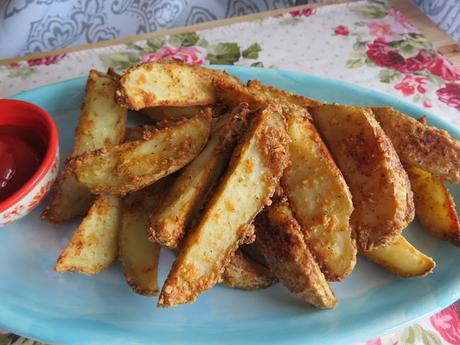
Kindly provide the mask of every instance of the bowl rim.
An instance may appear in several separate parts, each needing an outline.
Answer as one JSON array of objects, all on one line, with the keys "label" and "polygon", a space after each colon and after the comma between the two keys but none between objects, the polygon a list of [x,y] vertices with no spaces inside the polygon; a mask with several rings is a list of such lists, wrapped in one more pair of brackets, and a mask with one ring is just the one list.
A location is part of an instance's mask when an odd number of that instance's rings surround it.
[{"label": "bowl rim", "polygon": [[43,180],[53,165],[58,149],[58,132],[57,127],[50,114],[39,106],[29,102],[15,99],[0,99],[0,106],[8,103],[18,107],[24,107],[33,112],[37,113],[45,120],[46,126],[49,131],[49,140],[43,160],[31,178],[20,188],[14,193],[4,200],[0,202],[0,213],[4,212],[23,199]]}]

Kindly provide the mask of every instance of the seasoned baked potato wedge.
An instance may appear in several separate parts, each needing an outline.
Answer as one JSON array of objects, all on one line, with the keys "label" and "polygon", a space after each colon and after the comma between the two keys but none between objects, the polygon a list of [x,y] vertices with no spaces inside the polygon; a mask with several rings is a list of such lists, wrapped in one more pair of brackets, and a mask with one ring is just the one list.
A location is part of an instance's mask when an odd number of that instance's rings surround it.
[{"label": "seasoned baked potato wedge", "polygon": [[223,271],[240,244],[253,240],[253,228],[250,224],[263,207],[269,204],[285,168],[289,162],[288,141],[284,120],[279,110],[273,107],[268,107],[255,115],[248,131],[243,138],[240,146],[235,149],[227,171],[221,183],[217,188],[204,213],[194,230],[187,235],[160,294],[158,305],[162,307],[173,306],[182,303],[190,303],[194,301],[199,293],[210,288],[220,281]]},{"label": "seasoned baked potato wedge", "polygon": [[159,62],[158,61],[139,64],[128,69],[121,75],[119,86],[116,91],[116,99],[117,103],[124,107],[134,110],[139,110],[150,107],[163,106],[177,106],[184,107],[202,105],[208,105],[215,102],[214,91],[210,75],[211,71],[197,65],[191,65],[178,62],[167,61]]},{"label": "seasoned baked potato wedge", "polygon": [[266,85],[256,80],[250,80],[247,84],[248,91],[252,94],[256,96],[259,100],[265,102],[269,102],[275,100],[282,103],[297,105],[305,108],[318,105],[321,103],[317,101],[304,96],[299,95],[287,92],[281,89]]},{"label": "seasoned baked potato wedge", "polygon": [[159,294],[159,289],[157,279],[158,266],[160,253],[160,245],[148,241],[146,229],[149,221],[149,211],[154,208],[159,207],[162,201],[165,190],[168,188],[169,180],[167,177],[146,188],[129,194],[123,198],[123,208],[119,239],[119,258],[122,264],[124,274],[127,282],[134,291],[139,294],[149,296],[153,296]]},{"label": "seasoned baked potato wedge", "polygon": [[148,231],[150,240],[171,248],[177,248],[184,235],[187,227],[196,214],[203,206],[207,195],[223,173],[232,152],[240,135],[246,127],[249,110],[246,104],[234,108],[232,112],[219,118],[215,125],[210,139],[207,145],[203,150],[178,176],[168,191],[163,203],[157,208],[152,209],[150,224]]},{"label": "seasoned baked potato wedge", "polygon": [[103,194],[124,195],[128,192],[138,190],[178,170],[187,164],[197,155],[201,152],[209,137],[211,124],[211,111],[207,108],[194,118],[161,123],[159,127],[143,133],[145,140],[129,142],[112,147],[86,153],[72,159],[71,164],[80,183],[87,187],[95,194]]},{"label": "seasoned baked potato wedge", "polygon": [[118,197],[110,196],[98,196],[95,200],[87,214],[58,258],[55,268],[57,272],[64,272],[69,271],[92,275],[96,274],[108,267],[116,259],[118,250],[117,239],[120,226],[121,214],[121,201]]},{"label": "seasoned baked potato wedge", "polygon": [[460,246],[460,225],[457,213],[454,199],[442,181],[435,177],[430,173],[414,166],[406,164],[405,167],[410,179],[412,189],[414,194],[415,208],[415,213],[421,224],[435,236],[443,240],[447,240],[457,246]]},{"label": "seasoned baked potato wedge", "polygon": [[140,112],[149,118],[154,121],[175,120],[182,118],[188,118],[192,117],[196,115],[206,107],[204,106],[185,106],[181,107],[175,106],[159,106],[155,107],[151,107],[143,109]]},{"label": "seasoned baked potato wedge", "polygon": [[436,265],[433,259],[420,252],[407,241],[402,235],[398,235],[388,244],[373,249],[369,251],[360,251],[360,253],[370,260],[389,271],[399,276],[406,278],[420,276],[424,276],[432,272],[432,271]]},{"label": "seasoned baked potato wedge", "polygon": [[265,258],[270,269],[287,288],[307,303],[319,308],[332,308],[337,304],[337,300],[324,275],[313,257],[304,241],[304,237],[300,227],[295,218],[286,200],[278,200],[264,210],[256,219],[256,239],[255,243],[260,252]]},{"label": "seasoned baked potato wedge", "polygon": [[373,111],[377,120],[387,135],[391,140],[402,162],[410,164],[429,172],[440,179],[446,180],[453,183],[460,184],[460,141],[450,137],[446,131],[431,127],[399,112],[392,108],[388,107],[374,107]]},{"label": "seasoned baked potato wedge", "polygon": [[356,247],[355,242],[351,235],[350,219],[353,209],[351,194],[342,175],[331,156],[326,146],[308,117],[308,113],[303,107],[285,105],[282,110],[287,122],[287,130],[291,141],[289,145],[291,164],[285,171],[281,181],[293,211],[300,224],[306,243],[312,251],[327,279],[331,281],[341,280],[351,272],[356,262]]},{"label": "seasoned baked potato wedge", "polygon": [[237,250],[230,260],[230,261],[225,268],[222,278],[223,278],[223,284],[232,288],[244,290],[255,290],[267,288],[275,284],[278,280],[276,277],[268,268],[246,256],[241,250]]},{"label": "seasoned baked potato wedge", "polygon": [[[127,111],[117,105],[114,101],[114,95],[117,83],[113,78],[106,74],[90,70],[86,87],[86,94],[79,123],[76,132],[72,156],[80,155],[85,152],[116,144],[123,140],[127,116]],[[69,166],[65,165],[63,172],[56,182],[50,199],[45,209],[41,215],[41,219],[54,223],[64,222],[86,213],[91,205],[93,198],[89,190],[79,184]]]},{"label": "seasoned baked potato wedge", "polygon": [[414,211],[413,196],[410,186],[409,179],[390,140],[376,121],[370,109],[345,105],[331,104],[311,108],[311,113],[319,132],[325,141],[342,173],[350,189],[352,195],[354,210],[351,217],[351,223],[357,239],[358,247],[363,250],[368,250],[391,242],[414,218]]}]

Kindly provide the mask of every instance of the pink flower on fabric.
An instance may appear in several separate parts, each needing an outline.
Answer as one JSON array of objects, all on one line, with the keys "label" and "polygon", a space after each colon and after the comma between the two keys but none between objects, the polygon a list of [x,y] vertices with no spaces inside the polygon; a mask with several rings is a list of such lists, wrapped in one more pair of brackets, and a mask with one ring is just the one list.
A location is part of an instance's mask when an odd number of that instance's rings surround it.
[{"label": "pink flower on fabric", "polygon": [[406,60],[405,67],[400,69],[401,72],[414,72],[423,70],[428,69],[431,65],[433,63],[434,59],[433,55],[424,50],[420,50],[417,55]]},{"label": "pink flower on fabric", "polygon": [[156,61],[165,58],[170,58],[176,60],[182,61],[189,64],[203,64],[207,63],[207,54],[206,50],[200,47],[195,46],[189,47],[182,47],[176,48],[168,44],[164,44],[156,53],[152,53],[148,54],[142,56],[141,61],[142,62]]},{"label": "pink flower on fabric", "polygon": [[430,108],[432,107],[432,103],[430,101],[426,100],[423,102],[423,106],[426,108]]},{"label": "pink flower on fabric", "polygon": [[21,66],[18,62],[14,62],[10,64],[9,63],[8,68],[9,68],[13,69],[18,68]]},{"label": "pink flower on fabric", "polygon": [[398,10],[394,8],[390,8],[388,12],[388,15],[392,17],[399,25],[405,29],[410,32],[417,33],[419,32],[417,28],[411,24],[405,16]]},{"label": "pink flower on fabric", "polygon": [[416,91],[421,94],[426,94],[428,81],[425,77],[421,76],[414,76],[409,74],[405,74],[404,78],[397,84],[393,87],[397,90],[399,90],[406,96],[413,95]]},{"label": "pink flower on fabric", "polygon": [[334,28],[334,32],[336,35],[347,36],[349,35],[349,30],[346,26],[340,25]]},{"label": "pink flower on fabric", "polygon": [[366,53],[369,59],[374,62],[377,66],[384,67],[392,68],[398,70],[404,66],[405,62],[404,58],[396,49],[389,47],[388,42],[387,42],[381,38],[378,38],[368,45],[368,49]]},{"label": "pink flower on fabric", "polygon": [[[451,344],[460,344],[460,320],[458,315],[454,306],[451,306],[430,317],[430,321],[433,326],[446,341]],[[460,110],[460,102],[458,109]],[[459,97],[459,103],[460,99]]]},{"label": "pink flower on fabric", "polygon": [[32,67],[32,66],[47,65],[57,64],[60,61],[67,55],[65,54],[61,54],[57,55],[53,55],[40,58],[27,60],[27,64]]},{"label": "pink flower on fabric", "polygon": [[[436,91],[436,95],[437,95],[439,100],[444,103],[451,107],[452,107],[460,111],[460,84],[451,83],[447,84],[442,88],[441,88]],[[460,341],[460,336],[458,337],[459,341]],[[460,335],[460,331],[459,329],[459,333]]]},{"label": "pink flower on fabric", "polygon": [[315,8],[310,8],[308,9],[299,10],[291,11],[289,12],[292,17],[296,17],[309,16],[317,13]]},{"label": "pink flower on fabric", "polygon": [[382,341],[380,337],[370,340],[369,339],[366,343],[366,345],[382,345]]},{"label": "pink flower on fabric", "polygon": [[396,40],[400,38],[400,36],[392,30],[390,23],[383,21],[374,21],[368,23],[369,35],[384,39],[386,41],[391,41]]},{"label": "pink flower on fabric", "polygon": [[455,66],[445,57],[440,53],[437,58],[433,62],[429,68],[429,70],[431,73],[441,77],[444,80],[449,81],[453,81],[460,80],[460,70]]}]

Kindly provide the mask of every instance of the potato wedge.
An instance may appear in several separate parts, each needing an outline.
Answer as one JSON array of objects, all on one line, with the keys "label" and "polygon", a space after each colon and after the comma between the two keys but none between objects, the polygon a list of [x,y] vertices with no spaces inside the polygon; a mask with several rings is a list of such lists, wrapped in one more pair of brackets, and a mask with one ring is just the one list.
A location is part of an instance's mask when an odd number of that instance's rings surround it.
[{"label": "potato wedge", "polygon": [[426,125],[389,107],[374,107],[373,111],[377,120],[387,135],[391,140],[402,162],[416,166],[432,174],[440,179],[446,180],[453,183],[460,184],[460,141],[450,137],[446,131],[437,129]]},{"label": "potato wedge", "polygon": [[58,258],[55,268],[57,272],[67,272],[65,271],[77,272],[89,275],[93,275],[98,273],[110,265],[116,259],[118,252],[117,239],[120,226],[121,216],[121,199],[111,196],[98,196],[94,202],[89,211]]},{"label": "potato wedge", "polygon": [[266,267],[246,256],[241,250],[237,250],[230,260],[224,271],[222,278],[223,278],[223,284],[231,288],[246,290],[255,290],[267,288],[275,284],[278,280],[274,274]]},{"label": "potato wedge", "polygon": [[211,71],[197,65],[191,65],[178,62],[156,62],[139,64],[130,68],[122,74],[119,86],[116,92],[116,99],[117,103],[124,107],[134,110],[139,110],[150,107],[161,106],[179,106],[184,107],[202,105],[208,105],[215,102],[214,92],[210,76]]},{"label": "potato wedge", "polygon": [[286,200],[278,200],[264,210],[256,219],[256,239],[255,244],[268,263],[268,267],[289,290],[306,302],[318,308],[333,308],[338,302],[325,277],[306,244],[300,226],[296,220]]},{"label": "potato wedge", "polygon": [[177,248],[185,233],[186,229],[197,212],[202,208],[208,194],[222,174],[239,137],[247,125],[248,108],[246,104],[234,108],[232,112],[220,118],[215,125],[210,139],[207,145],[203,150],[178,176],[168,191],[164,201],[159,209],[152,209],[151,219],[148,231],[150,240],[171,248]]},{"label": "potato wedge", "polygon": [[164,307],[193,302],[199,293],[214,286],[221,278],[223,271],[240,244],[253,239],[253,228],[250,224],[263,207],[269,204],[285,168],[289,162],[288,139],[283,118],[278,108],[268,107],[257,114],[254,118],[248,131],[245,135],[240,146],[235,149],[227,172],[206,209],[196,228],[186,236],[184,243],[163,287],[159,297],[158,306]]},{"label": "potato wedge", "polygon": [[230,107],[234,107],[241,103],[247,103],[252,110],[258,109],[263,106],[267,103],[265,99],[259,99],[256,95],[252,94],[246,86],[237,78],[225,72],[221,74],[213,75],[212,79],[212,83],[214,88],[215,94],[216,99],[230,106]]},{"label": "potato wedge", "polygon": [[149,118],[154,121],[175,120],[182,118],[189,118],[194,116],[198,114],[202,110],[203,110],[205,106],[190,106],[186,107],[168,106],[159,106],[157,107],[151,107],[143,109],[140,112]]},{"label": "potato wedge", "polygon": [[351,272],[356,262],[356,247],[355,242],[351,235],[350,219],[353,209],[351,194],[340,171],[337,167],[328,150],[315,128],[308,118],[309,114],[303,107],[285,105],[282,110],[287,122],[287,130],[291,140],[289,147],[291,158],[291,164],[285,171],[281,181],[293,211],[300,224],[306,242],[313,253],[327,279],[331,281],[341,280]]},{"label": "potato wedge", "polygon": [[86,153],[72,159],[71,164],[80,183],[87,187],[95,194],[109,194],[122,196],[129,192],[138,190],[182,168],[201,152],[209,137],[211,125],[211,111],[207,109],[194,118],[171,122],[161,123],[158,128],[143,133],[145,140],[130,142],[112,147]]},{"label": "potato wedge", "polygon": [[370,260],[389,271],[399,276],[406,278],[420,276],[424,276],[432,272],[436,265],[433,259],[420,252],[407,241],[401,234],[395,237],[393,241],[383,246],[375,248],[369,251],[360,251],[360,253]]},{"label": "potato wedge", "polygon": [[350,189],[352,195],[354,210],[351,217],[351,224],[356,235],[358,247],[363,250],[369,250],[375,247],[391,242],[414,218],[414,211],[413,196],[408,177],[391,142],[375,119],[370,109],[337,104],[335,105],[323,105],[311,108],[311,113],[319,132],[325,141],[342,173]]},{"label": "potato wedge", "polygon": [[[76,156],[85,152],[116,144],[123,140],[127,117],[127,111],[116,104],[113,99],[117,81],[106,74],[90,70],[86,87],[86,93],[79,124],[77,128],[72,156]],[[88,189],[80,185],[67,164],[56,182],[49,202],[41,215],[41,219],[53,223],[64,222],[86,213],[94,199]]]},{"label": "potato wedge", "polygon": [[149,210],[159,207],[162,201],[164,193],[170,181],[167,177],[146,188],[129,194],[123,200],[123,208],[119,240],[119,258],[122,264],[124,274],[127,282],[136,293],[147,296],[153,296],[159,293],[157,277],[160,249],[160,245],[148,241],[146,229],[149,221]]},{"label": "potato wedge", "polygon": [[297,105],[305,108],[318,105],[321,103],[317,101],[304,96],[299,95],[287,92],[281,89],[266,85],[256,80],[250,80],[247,84],[248,91],[257,97],[261,101],[265,102],[269,102],[275,100],[284,103]]},{"label": "potato wedge", "polygon": [[447,240],[457,246],[460,246],[460,225],[456,209],[455,201],[442,180],[435,177],[430,173],[411,165],[406,164],[405,167],[410,179],[412,189],[414,194],[415,208],[415,214],[422,225],[431,233],[438,238],[443,240]]}]

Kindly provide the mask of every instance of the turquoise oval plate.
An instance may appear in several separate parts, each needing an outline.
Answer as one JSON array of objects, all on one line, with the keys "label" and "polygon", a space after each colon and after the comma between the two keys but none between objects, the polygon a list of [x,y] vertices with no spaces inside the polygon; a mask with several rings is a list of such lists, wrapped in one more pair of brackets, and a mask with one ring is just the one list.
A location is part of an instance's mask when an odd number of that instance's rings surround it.
[{"label": "turquoise oval plate", "polygon": [[[0,231],[0,326],[16,333],[46,342],[65,344],[261,344],[348,344],[383,334],[447,306],[460,297],[460,249],[431,237],[415,221],[404,234],[415,246],[435,259],[437,263],[434,273],[425,278],[401,279],[360,258],[353,273],[342,282],[332,285],[340,301],[336,309],[323,311],[313,309],[295,298],[280,285],[265,290],[246,292],[218,286],[202,294],[195,304],[160,310],[155,307],[156,300],[135,295],[126,284],[118,264],[92,278],[72,273],[58,274],[53,269],[56,258],[79,222],[54,227],[38,220],[40,209],[27,217]],[[390,105],[414,117],[427,114],[425,110],[383,94],[346,83],[298,73],[266,69],[227,67],[221,67],[245,80],[253,79],[323,101],[365,105]],[[54,84],[25,92],[14,97],[35,103],[50,112],[54,117],[60,132],[60,145],[64,157],[70,153],[84,91],[86,77]],[[460,138],[460,131],[432,114],[428,115],[430,124],[448,130],[455,138]],[[161,253],[160,284],[164,280],[173,258],[172,254],[165,250]],[[452,190],[458,205],[460,201],[459,187],[453,187]]]}]

